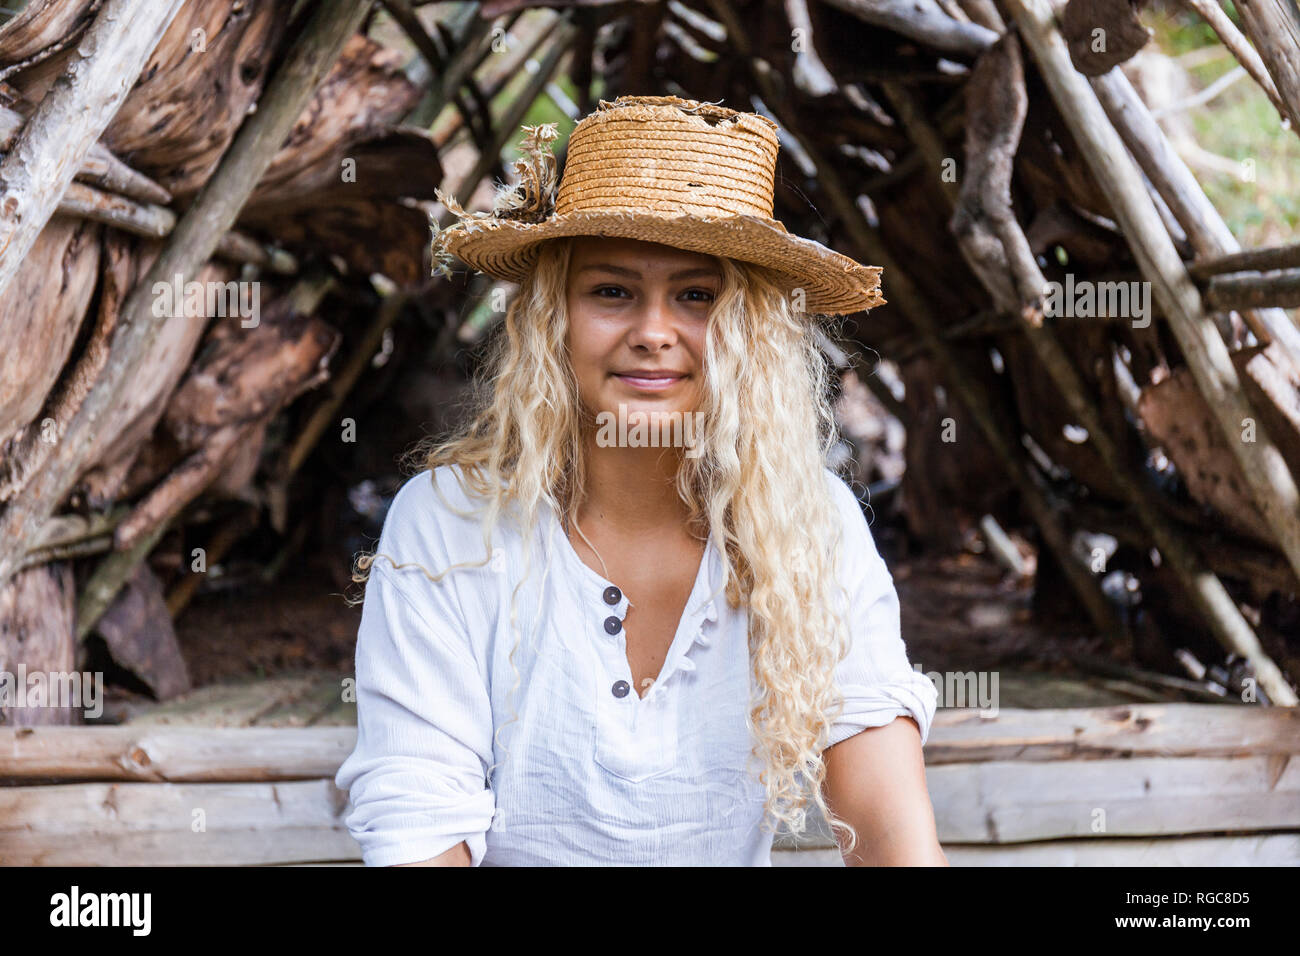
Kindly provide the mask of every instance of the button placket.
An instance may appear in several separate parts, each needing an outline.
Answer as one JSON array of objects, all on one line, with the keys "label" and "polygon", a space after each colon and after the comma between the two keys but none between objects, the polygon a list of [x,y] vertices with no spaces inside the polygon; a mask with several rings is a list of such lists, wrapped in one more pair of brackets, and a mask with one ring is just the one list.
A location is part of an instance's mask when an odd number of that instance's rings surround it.
[{"label": "button placket", "polygon": [[677,733],[672,714],[665,712],[654,687],[643,699],[636,691],[627,657],[626,632],[623,623],[631,603],[616,585],[608,584],[593,596],[600,600],[591,604],[601,615],[601,656],[615,680],[604,685],[597,708],[597,726],[596,762],[617,776],[633,783],[670,771],[676,763]]}]

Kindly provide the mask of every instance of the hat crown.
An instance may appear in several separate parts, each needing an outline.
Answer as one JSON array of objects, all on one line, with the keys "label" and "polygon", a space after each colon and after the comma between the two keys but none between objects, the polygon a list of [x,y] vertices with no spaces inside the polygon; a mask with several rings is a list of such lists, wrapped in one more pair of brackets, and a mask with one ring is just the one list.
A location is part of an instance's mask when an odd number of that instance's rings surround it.
[{"label": "hat crown", "polygon": [[601,100],[597,109],[580,121],[570,135],[566,161],[555,203],[556,215],[590,211],[654,211],[720,217],[743,215],[772,219],[776,157],[779,147],[776,124],[758,114],[741,112],[714,104],[668,96],[620,96],[613,103]]}]

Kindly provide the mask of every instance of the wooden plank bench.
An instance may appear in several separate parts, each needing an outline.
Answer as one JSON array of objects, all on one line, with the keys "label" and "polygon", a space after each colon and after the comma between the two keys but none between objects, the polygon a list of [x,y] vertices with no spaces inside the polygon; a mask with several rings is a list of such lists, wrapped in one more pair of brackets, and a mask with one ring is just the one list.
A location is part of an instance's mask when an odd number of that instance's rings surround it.
[{"label": "wooden plank bench", "polygon": [[[1300,710],[1205,704],[1135,704],[1103,708],[1003,710],[988,719],[973,709],[939,710],[926,749],[927,779],[944,850],[955,865],[1300,865],[1300,759]],[[332,785],[333,773],[354,746],[354,726],[212,728],[126,725],[117,727],[0,728],[0,865],[255,865],[359,862],[361,853],[343,825],[348,797]],[[843,865],[824,821],[819,816],[798,840],[783,832],[775,842],[773,865]]]}]

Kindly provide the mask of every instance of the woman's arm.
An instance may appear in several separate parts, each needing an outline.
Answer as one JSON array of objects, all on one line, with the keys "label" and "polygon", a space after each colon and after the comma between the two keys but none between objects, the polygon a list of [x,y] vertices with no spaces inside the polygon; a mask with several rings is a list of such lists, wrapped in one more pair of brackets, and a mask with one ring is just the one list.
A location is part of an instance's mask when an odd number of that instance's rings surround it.
[{"label": "woman's arm", "polygon": [[456,846],[441,854],[425,861],[392,865],[403,867],[432,867],[455,866],[471,867],[472,861],[471,853],[466,842],[462,841]]},{"label": "woman's arm", "polygon": [[827,771],[823,794],[832,812],[857,830],[858,842],[854,851],[845,851],[843,839],[840,846],[847,866],[949,866],[938,842],[933,810],[926,785],[920,729],[912,717],[900,717],[888,724],[864,730],[828,748],[824,753]]}]

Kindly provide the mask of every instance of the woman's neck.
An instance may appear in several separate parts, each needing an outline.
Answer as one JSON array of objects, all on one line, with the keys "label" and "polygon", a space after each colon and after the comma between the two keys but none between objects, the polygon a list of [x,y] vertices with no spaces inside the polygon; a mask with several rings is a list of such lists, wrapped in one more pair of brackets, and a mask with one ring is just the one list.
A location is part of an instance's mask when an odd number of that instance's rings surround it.
[{"label": "woman's neck", "polygon": [[619,536],[656,532],[684,525],[688,512],[676,489],[675,481],[680,461],[680,450],[673,448],[635,448],[601,447],[589,435],[586,447],[586,480],[585,495],[578,508],[578,522],[585,528],[596,523]]}]

